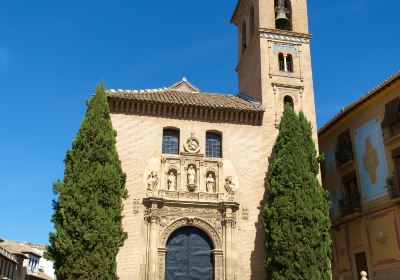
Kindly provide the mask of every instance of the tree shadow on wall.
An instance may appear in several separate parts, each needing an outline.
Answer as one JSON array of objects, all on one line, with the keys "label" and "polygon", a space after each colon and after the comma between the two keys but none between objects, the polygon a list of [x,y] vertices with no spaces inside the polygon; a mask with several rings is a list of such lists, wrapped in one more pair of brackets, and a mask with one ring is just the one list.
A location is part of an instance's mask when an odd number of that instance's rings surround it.
[{"label": "tree shadow on wall", "polygon": [[250,280],[257,280],[266,279],[266,271],[265,267],[266,253],[265,245],[266,237],[265,231],[263,225],[264,207],[266,202],[267,196],[267,188],[266,188],[271,168],[275,153],[275,147],[268,159],[268,168],[264,180],[264,193],[263,198],[260,202],[258,207],[259,211],[257,221],[255,224],[256,231],[256,235],[254,243],[254,249],[251,254],[250,263],[251,271],[251,275]]}]

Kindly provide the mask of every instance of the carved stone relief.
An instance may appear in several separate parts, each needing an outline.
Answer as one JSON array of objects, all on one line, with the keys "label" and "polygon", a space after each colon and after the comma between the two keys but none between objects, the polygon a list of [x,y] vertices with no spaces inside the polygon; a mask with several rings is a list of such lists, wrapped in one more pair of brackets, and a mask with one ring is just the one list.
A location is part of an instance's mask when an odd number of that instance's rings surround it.
[{"label": "carved stone relief", "polygon": [[133,214],[135,215],[139,214],[141,206],[141,200],[139,199],[133,199]]},{"label": "carved stone relief", "polygon": [[191,137],[188,138],[185,143],[184,146],[185,151],[191,153],[198,153],[200,150],[200,143],[198,139],[194,137],[193,133],[191,136]]},{"label": "carved stone relief", "polygon": [[232,176],[229,176],[225,178],[225,189],[228,194],[232,196],[236,194],[236,187],[234,183],[233,184],[233,180]]},{"label": "carved stone relief", "polygon": [[246,207],[242,207],[242,219],[244,220],[248,220],[249,216],[248,208]]},{"label": "carved stone relief", "polygon": [[174,173],[174,170],[170,169],[169,172],[168,176],[167,181],[168,190],[171,191],[176,191],[177,189],[177,181],[176,170]]},{"label": "carved stone relief", "polygon": [[149,191],[156,191],[158,186],[159,181],[158,174],[156,171],[152,171],[148,176],[147,180],[148,188]]},{"label": "carved stone relief", "polygon": [[194,192],[196,190],[197,186],[197,181],[196,174],[197,176],[196,170],[196,166],[192,164],[191,163],[188,167],[187,172],[187,187],[190,192]]}]

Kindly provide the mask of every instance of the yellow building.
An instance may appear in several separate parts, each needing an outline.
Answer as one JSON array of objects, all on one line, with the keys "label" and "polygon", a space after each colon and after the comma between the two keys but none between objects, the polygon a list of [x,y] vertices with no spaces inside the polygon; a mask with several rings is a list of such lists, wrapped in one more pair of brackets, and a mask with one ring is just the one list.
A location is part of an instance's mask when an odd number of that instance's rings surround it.
[{"label": "yellow building", "polygon": [[400,175],[400,71],[368,93],[342,110],[319,131],[320,152],[326,155],[322,168],[323,185],[329,190],[332,202],[332,227],[333,253],[334,260],[333,267],[334,279],[346,280],[359,279],[359,273],[364,270],[368,272],[370,280],[383,280],[400,279],[400,191],[399,187]]}]

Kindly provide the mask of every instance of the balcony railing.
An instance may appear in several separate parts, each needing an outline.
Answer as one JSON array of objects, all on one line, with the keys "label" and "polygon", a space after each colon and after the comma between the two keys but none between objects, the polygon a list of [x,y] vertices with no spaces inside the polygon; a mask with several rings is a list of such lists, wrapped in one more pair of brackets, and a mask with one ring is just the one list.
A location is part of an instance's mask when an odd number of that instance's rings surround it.
[{"label": "balcony railing", "polygon": [[391,177],[386,180],[386,188],[389,195],[392,199],[400,198],[400,193],[399,180],[398,176],[393,176],[395,177]]},{"label": "balcony railing", "polygon": [[339,200],[339,202],[340,212],[343,217],[346,216],[356,213],[360,212],[361,210],[361,205],[360,198],[361,198],[359,194],[350,194]]},{"label": "balcony railing", "polygon": [[339,167],[340,166],[341,166],[348,162],[349,162],[354,160],[354,155],[352,147],[348,147],[344,145],[342,145],[337,147],[336,155],[335,156]]}]

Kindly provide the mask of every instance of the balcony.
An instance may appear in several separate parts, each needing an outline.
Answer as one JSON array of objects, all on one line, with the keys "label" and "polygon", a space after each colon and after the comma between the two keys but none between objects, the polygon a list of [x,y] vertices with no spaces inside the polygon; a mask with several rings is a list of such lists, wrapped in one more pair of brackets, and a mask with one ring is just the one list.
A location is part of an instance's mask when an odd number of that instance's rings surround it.
[{"label": "balcony", "polygon": [[391,142],[395,139],[397,139],[400,135],[400,122],[398,122],[383,129],[383,136],[385,144],[389,144]]},{"label": "balcony", "polygon": [[360,195],[357,193],[353,193],[355,194],[350,194],[339,200],[339,204],[340,212],[342,217],[346,217],[353,214],[359,213],[361,212],[361,208]]},{"label": "balcony", "polygon": [[386,187],[388,194],[392,200],[399,200],[400,202],[400,193],[399,180],[398,176],[394,176],[389,178],[386,180]]},{"label": "balcony", "polygon": [[350,146],[340,145],[342,146],[338,146],[337,149],[335,156],[339,167],[351,162],[354,162],[354,155],[352,147]]}]

